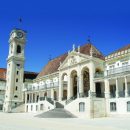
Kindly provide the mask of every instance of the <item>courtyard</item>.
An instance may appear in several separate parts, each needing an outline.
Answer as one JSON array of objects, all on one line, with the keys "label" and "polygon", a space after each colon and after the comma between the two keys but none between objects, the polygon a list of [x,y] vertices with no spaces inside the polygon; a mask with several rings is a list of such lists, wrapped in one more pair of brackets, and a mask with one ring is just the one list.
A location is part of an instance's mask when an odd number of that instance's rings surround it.
[{"label": "courtyard", "polygon": [[126,117],[122,117],[118,118],[119,117],[104,118],[88,119],[70,118],[41,118],[33,117],[37,114],[27,113],[2,113],[1,111],[0,116],[0,130],[130,130],[130,118]]}]

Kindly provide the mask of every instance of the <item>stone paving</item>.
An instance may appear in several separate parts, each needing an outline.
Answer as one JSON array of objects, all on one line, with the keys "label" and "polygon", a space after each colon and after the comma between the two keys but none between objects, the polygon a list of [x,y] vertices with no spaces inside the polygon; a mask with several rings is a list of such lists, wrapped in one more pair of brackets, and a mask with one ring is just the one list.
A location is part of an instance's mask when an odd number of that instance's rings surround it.
[{"label": "stone paving", "polygon": [[33,117],[37,114],[25,113],[0,113],[0,130],[130,130],[130,118],[125,117],[121,118],[112,117],[114,118],[106,118],[88,119],[70,118],[41,118]]}]

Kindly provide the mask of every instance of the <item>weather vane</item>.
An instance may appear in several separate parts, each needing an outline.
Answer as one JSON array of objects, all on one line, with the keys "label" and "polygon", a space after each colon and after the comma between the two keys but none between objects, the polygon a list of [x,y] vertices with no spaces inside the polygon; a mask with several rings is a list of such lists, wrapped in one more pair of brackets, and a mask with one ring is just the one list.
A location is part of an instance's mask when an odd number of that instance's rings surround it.
[{"label": "weather vane", "polygon": [[91,43],[91,39],[89,35],[88,37],[87,40],[90,44]]},{"label": "weather vane", "polygon": [[22,23],[23,21],[21,17],[18,19],[18,28],[22,28]]}]

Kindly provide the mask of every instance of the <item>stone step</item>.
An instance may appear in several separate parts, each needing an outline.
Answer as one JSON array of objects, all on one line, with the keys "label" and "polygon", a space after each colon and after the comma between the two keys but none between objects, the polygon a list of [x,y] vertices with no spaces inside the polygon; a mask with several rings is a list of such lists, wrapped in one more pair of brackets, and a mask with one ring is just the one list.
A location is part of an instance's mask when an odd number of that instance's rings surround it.
[{"label": "stone step", "polygon": [[37,115],[36,116],[36,117],[43,118],[76,118],[76,116],[71,113],[63,108],[56,108],[54,109],[53,109],[47,112]]},{"label": "stone step", "polygon": [[64,105],[60,104],[62,103],[56,102],[56,108],[64,108]]}]

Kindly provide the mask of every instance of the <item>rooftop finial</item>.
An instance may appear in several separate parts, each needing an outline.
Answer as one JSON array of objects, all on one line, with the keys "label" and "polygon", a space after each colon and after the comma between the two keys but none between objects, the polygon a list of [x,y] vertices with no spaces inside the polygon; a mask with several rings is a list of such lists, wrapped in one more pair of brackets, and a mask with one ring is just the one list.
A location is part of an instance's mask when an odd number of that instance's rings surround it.
[{"label": "rooftop finial", "polygon": [[93,48],[91,44],[90,52],[90,56],[93,57]]},{"label": "rooftop finial", "polygon": [[75,44],[73,44],[73,51],[75,51]]}]

